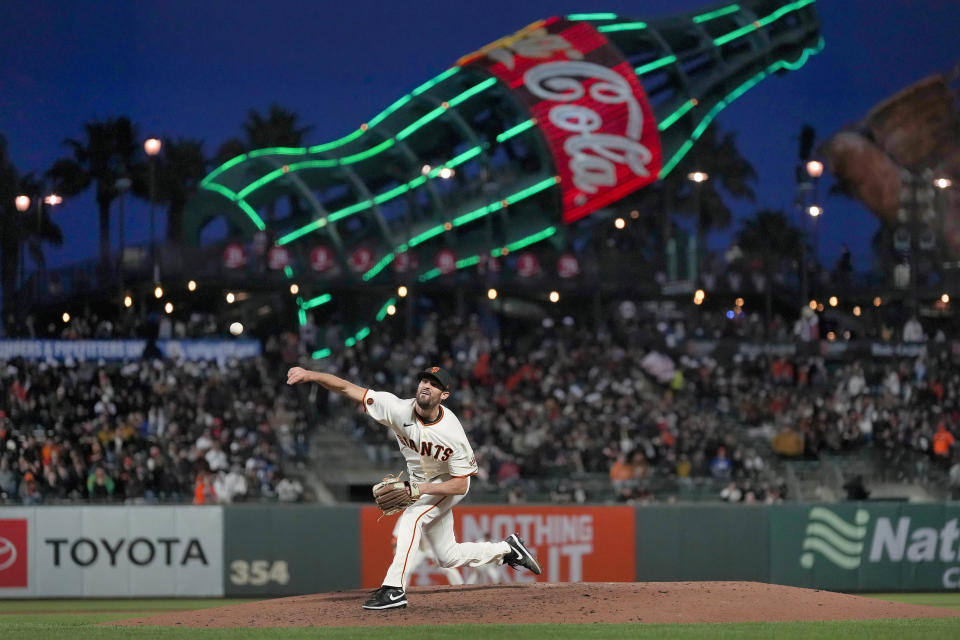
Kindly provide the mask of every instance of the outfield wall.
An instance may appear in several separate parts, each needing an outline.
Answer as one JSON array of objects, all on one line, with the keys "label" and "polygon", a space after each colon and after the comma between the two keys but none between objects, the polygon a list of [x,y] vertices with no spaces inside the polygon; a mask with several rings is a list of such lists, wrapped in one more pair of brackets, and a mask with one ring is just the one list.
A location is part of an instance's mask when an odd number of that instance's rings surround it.
[{"label": "outfield wall", "polygon": [[[478,572],[462,569],[468,581],[531,582],[748,580],[841,591],[960,591],[960,503],[913,504],[859,503],[736,506],[713,504],[632,507],[618,506],[462,506],[455,509],[455,530],[459,540],[501,539],[517,530],[536,551],[546,568],[541,577],[503,567]],[[0,598],[159,596],[279,596],[378,586],[392,554],[392,535],[397,516],[380,518],[374,506],[239,505],[223,507],[0,507]],[[413,574],[412,585],[445,584],[445,577],[428,561]]]}]

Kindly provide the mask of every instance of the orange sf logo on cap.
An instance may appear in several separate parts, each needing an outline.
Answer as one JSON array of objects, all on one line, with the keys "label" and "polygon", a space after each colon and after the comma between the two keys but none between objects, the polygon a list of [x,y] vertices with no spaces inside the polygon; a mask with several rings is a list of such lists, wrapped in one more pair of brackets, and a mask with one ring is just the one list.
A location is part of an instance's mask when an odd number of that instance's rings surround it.
[{"label": "orange sf logo on cap", "polygon": [[439,371],[439,367],[433,367],[431,370],[432,373],[437,373]]}]

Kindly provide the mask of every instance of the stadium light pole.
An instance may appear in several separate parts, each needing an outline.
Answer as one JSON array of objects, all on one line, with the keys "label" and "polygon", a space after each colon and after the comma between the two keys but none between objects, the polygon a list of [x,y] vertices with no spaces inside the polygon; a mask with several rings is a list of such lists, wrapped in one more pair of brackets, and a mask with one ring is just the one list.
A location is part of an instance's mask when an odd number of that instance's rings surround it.
[{"label": "stadium light pole", "polygon": [[124,175],[115,181],[115,187],[119,194],[119,219],[118,224],[119,246],[117,265],[117,274],[119,285],[120,313],[123,311],[122,302],[124,294],[124,263],[123,256],[125,249],[125,203],[126,193],[132,185],[132,180]]},{"label": "stadium light pole", "polygon": [[156,252],[155,227],[155,209],[154,205],[155,199],[156,183],[155,168],[157,155],[161,152],[162,142],[158,138],[150,137],[144,143],[144,150],[148,157],[149,171],[149,203],[150,237],[150,249],[153,279],[155,285],[159,280],[159,267]]},{"label": "stadium light pole", "polygon": [[[19,240],[20,252],[19,269],[19,285],[18,289],[22,291],[24,280],[25,260],[24,256],[25,252],[26,237],[26,233],[21,233]],[[22,213],[26,213],[29,209],[32,201],[30,197],[26,195],[20,195],[15,198],[15,207],[18,212]],[[21,302],[22,305],[22,297]]]},{"label": "stadium light pole", "polygon": [[687,179],[693,183],[694,204],[695,214],[695,221],[692,246],[692,252],[688,246],[688,269],[693,283],[699,283],[700,279],[701,234],[702,218],[702,184],[709,180],[709,175],[705,172],[699,171],[695,171],[688,174]]}]

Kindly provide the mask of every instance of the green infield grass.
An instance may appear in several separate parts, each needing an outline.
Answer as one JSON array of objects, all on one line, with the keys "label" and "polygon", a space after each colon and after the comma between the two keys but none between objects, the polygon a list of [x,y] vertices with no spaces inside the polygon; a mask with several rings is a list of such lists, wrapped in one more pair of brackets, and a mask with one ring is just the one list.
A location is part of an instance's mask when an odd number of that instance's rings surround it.
[{"label": "green infield grass", "polygon": [[[171,627],[122,627],[96,626],[100,623],[179,610],[191,610],[239,603],[245,600],[142,600],[40,600],[0,602],[0,638],[6,640],[60,638],[82,640],[131,640],[157,638],[161,640],[208,639],[283,639],[316,638],[336,640],[359,638],[374,640],[445,640],[459,636],[474,639],[512,639],[553,640],[658,638],[803,639],[851,639],[860,638],[902,640],[906,637],[960,638],[960,619],[903,619],[867,621],[784,623],[577,625],[442,625],[399,627],[230,629],[195,629]],[[960,609],[960,594],[873,594],[869,596],[896,601]]]}]

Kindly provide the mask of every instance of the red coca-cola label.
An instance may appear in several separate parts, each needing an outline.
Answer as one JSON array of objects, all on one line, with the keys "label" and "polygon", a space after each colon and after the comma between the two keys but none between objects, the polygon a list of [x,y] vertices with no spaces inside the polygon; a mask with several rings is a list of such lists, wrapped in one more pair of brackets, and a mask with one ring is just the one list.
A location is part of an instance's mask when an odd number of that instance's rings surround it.
[{"label": "red coca-cola label", "polygon": [[223,260],[225,268],[233,269],[243,267],[247,262],[247,253],[243,246],[237,243],[230,243],[224,249]]},{"label": "red coca-cola label", "polygon": [[533,24],[513,35],[497,41],[457,62],[461,65],[473,64],[485,68],[515,91],[528,108],[546,139],[554,159],[562,190],[563,220],[570,223],[656,180],[662,164],[659,138],[654,114],[634,70],[613,45],[589,23],[553,17]]},{"label": "red coca-cola label", "polygon": [[267,254],[267,263],[270,270],[279,270],[289,265],[290,261],[289,251],[285,247],[275,246],[270,248]]},{"label": "red coca-cola label", "polygon": [[435,261],[435,266],[444,274],[449,274],[456,270],[456,256],[453,251],[447,249],[443,249],[436,254]]},{"label": "red coca-cola label", "polygon": [[567,253],[560,256],[557,261],[557,272],[560,277],[566,279],[576,277],[580,272],[578,259],[572,254]]},{"label": "red coca-cola label", "polygon": [[311,267],[314,271],[321,272],[328,270],[333,266],[334,260],[334,256],[332,251],[328,246],[321,245],[312,249],[310,255],[310,263]]}]

